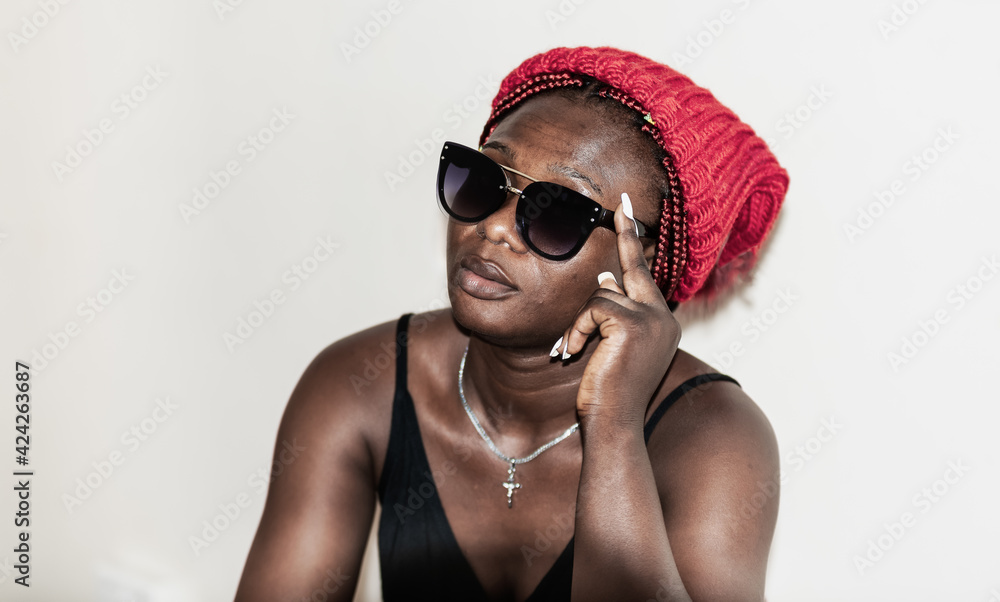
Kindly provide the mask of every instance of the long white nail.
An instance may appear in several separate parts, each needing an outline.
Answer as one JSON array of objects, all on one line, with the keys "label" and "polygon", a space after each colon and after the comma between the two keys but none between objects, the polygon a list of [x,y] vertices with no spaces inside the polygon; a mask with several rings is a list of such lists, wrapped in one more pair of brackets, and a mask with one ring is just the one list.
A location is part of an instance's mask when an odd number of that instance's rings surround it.
[{"label": "long white nail", "polygon": [[598,275],[598,281],[599,285],[602,285],[604,281],[608,279],[612,279],[617,286],[617,281],[615,277],[611,272],[605,271]]},{"label": "long white nail", "polygon": [[629,219],[633,221],[633,224],[635,227],[637,237],[639,234],[638,225],[636,224],[631,203],[630,199],[627,193],[622,193],[621,199],[622,197],[623,210],[625,214]]},{"label": "long white nail", "polygon": [[[561,360],[566,360],[570,358],[572,356],[571,355],[568,351],[564,350],[562,356]],[[568,342],[567,344],[567,349],[568,347]]]},{"label": "long white nail", "polygon": [[563,341],[563,337],[561,336],[556,342],[551,351],[550,354],[551,357],[555,357],[559,355],[559,353],[558,349],[562,343]]}]

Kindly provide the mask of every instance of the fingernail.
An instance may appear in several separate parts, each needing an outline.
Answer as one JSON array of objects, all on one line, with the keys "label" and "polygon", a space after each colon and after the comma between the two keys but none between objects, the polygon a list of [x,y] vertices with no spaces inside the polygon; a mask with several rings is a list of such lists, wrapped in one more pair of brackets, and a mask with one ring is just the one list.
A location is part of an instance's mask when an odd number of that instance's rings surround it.
[{"label": "fingernail", "polygon": [[561,336],[556,342],[551,351],[550,354],[551,357],[555,357],[559,355],[558,347],[561,345],[563,341],[563,337]]},{"label": "fingernail", "polygon": [[602,285],[604,281],[608,279],[612,279],[617,286],[617,281],[615,277],[611,272],[605,271],[598,275],[598,281],[599,285]]},{"label": "fingernail", "polygon": [[568,351],[568,340],[567,340],[563,351],[562,358],[564,360],[568,359],[572,356],[571,355]]},{"label": "fingernail", "polygon": [[626,216],[632,221],[636,231],[636,235],[639,235],[638,225],[636,224],[630,199],[627,193],[622,193],[622,197],[623,210]]}]

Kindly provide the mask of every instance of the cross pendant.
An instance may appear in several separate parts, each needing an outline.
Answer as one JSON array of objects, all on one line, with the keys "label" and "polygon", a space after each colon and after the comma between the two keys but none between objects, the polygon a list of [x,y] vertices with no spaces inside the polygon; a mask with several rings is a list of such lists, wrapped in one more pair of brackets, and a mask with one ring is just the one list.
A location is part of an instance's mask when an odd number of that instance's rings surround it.
[{"label": "cross pendant", "polygon": [[508,470],[508,477],[507,481],[501,484],[507,489],[507,496],[508,508],[512,508],[512,497],[515,489],[521,489],[521,484],[516,482],[515,481],[515,463],[512,461]]}]

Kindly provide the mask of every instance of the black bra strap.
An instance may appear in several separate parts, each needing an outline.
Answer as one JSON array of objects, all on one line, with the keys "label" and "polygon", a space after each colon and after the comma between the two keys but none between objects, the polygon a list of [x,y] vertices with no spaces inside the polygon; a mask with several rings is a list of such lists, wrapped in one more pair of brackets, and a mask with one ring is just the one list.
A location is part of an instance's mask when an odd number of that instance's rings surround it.
[{"label": "black bra strap", "polygon": [[685,381],[671,392],[656,409],[644,428],[644,439],[647,444],[654,429],[662,417],[675,401],[693,389],[703,384],[714,381],[724,381],[731,382],[739,386],[739,383],[731,377],[718,373],[708,373],[693,377]]},{"label": "black bra strap", "polygon": [[407,418],[413,414],[413,409],[407,405],[413,403],[408,399],[407,382],[407,353],[406,336],[409,319],[412,314],[405,314],[398,321],[394,343],[397,347],[398,353],[396,364],[396,378],[392,409],[391,424],[388,445],[378,485],[379,499],[384,502],[390,480],[394,478],[399,478],[398,471],[405,471],[405,462],[401,455],[406,445],[408,433],[407,428],[409,422]]},{"label": "black bra strap", "polygon": [[397,324],[396,334],[394,342],[398,350],[396,366],[395,398],[407,390],[407,358],[408,336],[408,323],[413,314],[409,313],[401,316]]}]

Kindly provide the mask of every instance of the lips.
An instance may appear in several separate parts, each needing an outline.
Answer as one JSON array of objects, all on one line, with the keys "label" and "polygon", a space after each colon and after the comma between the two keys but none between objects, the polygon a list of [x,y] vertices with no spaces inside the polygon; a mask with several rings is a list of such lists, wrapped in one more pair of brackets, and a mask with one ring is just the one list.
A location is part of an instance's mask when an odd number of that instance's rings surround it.
[{"label": "lips", "polygon": [[464,268],[478,275],[483,278],[499,283],[511,288],[516,288],[497,265],[486,261],[476,256],[467,256],[461,260],[460,265]]},{"label": "lips", "polygon": [[458,285],[467,293],[476,298],[493,300],[502,298],[518,290],[498,266],[477,256],[471,255],[463,258],[460,263],[460,269],[457,275]]}]

